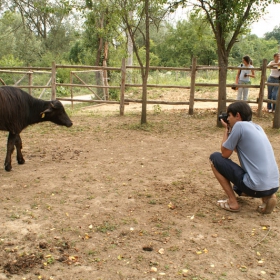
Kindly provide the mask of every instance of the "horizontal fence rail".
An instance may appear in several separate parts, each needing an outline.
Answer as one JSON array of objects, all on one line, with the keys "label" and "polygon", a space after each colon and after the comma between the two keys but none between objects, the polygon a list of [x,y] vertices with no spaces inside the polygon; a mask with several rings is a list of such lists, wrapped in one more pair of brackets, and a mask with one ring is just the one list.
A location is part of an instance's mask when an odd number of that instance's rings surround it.
[{"label": "horizontal fence rail", "polygon": [[[124,98],[126,88],[139,88],[143,87],[142,83],[132,83],[129,77],[131,70],[141,70],[140,66],[131,66],[125,65],[125,60],[123,59],[121,67],[94,66],[70,65],[64,65],[52,63],[52,67],[0,67],[0,82],[5,85],[4,74],[16,74],[28,76],[28,84],[20,84],[22,77],[19,81],[15,82],[14,86],[28,89],[30,94],[32,94],[32,89],[51,89],[51,100],[57,99],[63,101],[69,101],[73,104],[75,102],[103,103],[120,105],[120,114],[123,115],[125,106],[131,102],[142,103],[142,99]],[[190,84],[183,85],[147,84],[148,88],[186,89],[190,90],[190,95],[189,100],[183,101],[173,101],[151,100],[147,100],[147,104],[189,105],[193,111],[194,102],[218,102],[218,99],[203,98],[195,98],[195,93],[196,87],[219,87],[219,83],[202,83],[196,81],[197,72],[210,70],[219,72],[219,66],[212,66],[196,65],[196,59],[193,59],[191,67],[164,67],[150,66],[149,71],[162,71],[169,72],[173,71],[183,73],[189,73],[191,81]],[[263,59],[263,63],[261,67],[248,68],[244,67],[242,69],[252,70],[261,72],[261,76],[259,84],[243,84],[227,83],[226,86],[228,88],[236,86],[236,87],[260,89],[258,100],[250,100],[249,103],[258,103],[258,115],[260,115],[264,102],[268,103],[278,103],[274,100],[264,99],[264,90],[265,86],[270,85],[278,86],[280,84],[267,83],[266,76],[266,70],[272,67],[267,67],[267,61]],[[79,72],[86,72],[89,71],[98,71],[106,76],[106,81],[102,84],[88,84],[78,77]],[[91,91],[94,89],[105,92],[103,100],[98,94],[94,94],[98,99],[89,100],[79,99],[79,96],[74,97],[73,88],[87,88]],[[70,78],[70,83],[57,82],[57,71],[60,69],[69,69],[81,83],[74,83]],[[46,85],[35,85],[33,82],[34,74],[48,74],[51,78]],[[119,81],[118,85],[109,85],[107,71],[113,71],[118,73],[119,77]],[[58,97],[56,92],[63,87],[69,87],[71,90],[71,98],[65,97]],[[108,90],[120,90],[120,101],[109,100]],[[227,69],[237,71],[240,67],[229,66]],[[226,102],[231,102],[236,101],[233,99],[227,99]]]}]

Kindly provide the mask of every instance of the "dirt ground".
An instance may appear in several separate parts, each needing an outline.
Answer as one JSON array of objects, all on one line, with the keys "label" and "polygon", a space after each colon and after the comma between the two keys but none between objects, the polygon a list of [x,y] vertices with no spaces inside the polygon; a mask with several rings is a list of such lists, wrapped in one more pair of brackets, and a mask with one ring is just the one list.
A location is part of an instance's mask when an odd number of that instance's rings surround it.
[{"label": "dirt ground", "polygon": [[[246,198],[239,199],[242,210],[237,214],[218,209],[216,200],[226,198],[213,175],[208,160],[210,153],[220,150],[222,130],[216,126],[216,108],[197,108],[191,117],[186,109],[159,110],[158,106],[148,111],[147,126],[140,127],[140,113],[127,110],[125,116],[121,117],[115,112],[97,109],[106,107],[99,106],[73,112],[71,116],[74,126],[68,129],[49,123],[33,125],[22,132],[23,152],[26,161],[25,165],[18,165],[14,153],[12,172],[0,171],[0,279],[20,279],[87,280],[144,279],[233,280],[253,280],[280,279],[279,257],[280,253],[280,206],[270,215],[261,215],[255,210],[260,203],[259,199]],[[274,148],[276,159],[280,164],[279,130],[272,128],[273,115],[264,112],[263,118],[254,117],[254,121],[263,126]],[[7,133],[0,131],[0,154],[4,164]],[[235,154],[232,159],[238,160]]]}]

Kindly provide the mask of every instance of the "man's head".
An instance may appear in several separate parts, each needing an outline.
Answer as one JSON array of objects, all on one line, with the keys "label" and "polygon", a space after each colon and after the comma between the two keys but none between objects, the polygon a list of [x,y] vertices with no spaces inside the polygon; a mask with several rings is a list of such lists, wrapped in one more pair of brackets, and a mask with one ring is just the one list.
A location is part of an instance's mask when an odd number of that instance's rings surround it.
[{"label": "man's head", "polygon": [[246,102],[242,101],[237,101],[235,102],[230,104],[227,109],[227,113],[228,115],[230,114],[234,117],[235,117],[239,114],[241,120],[244,121],[251,121],[252,119],[252,111],[250,107]]}]

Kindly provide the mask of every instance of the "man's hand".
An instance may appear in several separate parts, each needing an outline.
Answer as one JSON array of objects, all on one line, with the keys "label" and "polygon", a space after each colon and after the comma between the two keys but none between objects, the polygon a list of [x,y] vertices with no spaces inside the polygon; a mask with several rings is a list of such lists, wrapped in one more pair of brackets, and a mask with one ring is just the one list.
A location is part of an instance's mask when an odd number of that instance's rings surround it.
[{"label": "man's hand", "polygon": [[222,126],[226,128],[228,127],[228,124],[227,123],[222,120],[224,119],[221,119]]},{"label": "man's hand", "polygon": [[224,147],[223,148],[223,144],[227,139],[228,138],[230,131],[231,133],[231,128],[228,124],[228,123],[225,122],[221,119],[222,126],[225,128],[225,133],[224,131],[223,139],[221,145],[221,152],[223,157],[225,158],[229,158],[231,155],[233,151],[229,150]]}]

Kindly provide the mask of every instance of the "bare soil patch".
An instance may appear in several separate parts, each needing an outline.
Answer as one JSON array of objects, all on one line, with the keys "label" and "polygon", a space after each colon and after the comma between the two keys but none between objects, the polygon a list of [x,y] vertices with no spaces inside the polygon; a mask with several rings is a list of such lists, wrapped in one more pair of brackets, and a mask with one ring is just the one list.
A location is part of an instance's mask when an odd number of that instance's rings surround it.
[{"label": "bare soil patch", "polygon": [[[0,198],[1,204],[0,221],[0,279],[80,279],[113,279],[227,279],[252,280],[279,279],[280,226],[279,205],[271,215],[263,216],[256,211],[260,199],[240,198],[241,212],[233,213],[218,209],[216,201],[225,197],[212,172],[208,160],[210,153],[219,150],[223,130],[216,127],[216,109],[196,109],[194,116],[189,116],[186,110],[164,110],[160,112],[148,111],[148,125],[140,127],[140,113],[127,113],[122,118],[115,112],[98,112],[93,109],[77,112],[71,116],[75,126],[69,129],[47,123],[31,126],[22,133],[23,151],[26,161],[25,165],[18,165],[13,154],[13,168],[10,173],[0,169]],[[272,115],[265,113],[261,119],[254,116],[254,121],[263,126],[273,146],[278,164],[280,159],[279,130],[272,129]],[[0,153],[3,163],[6,149],[6,132],[0,132]]]}]

